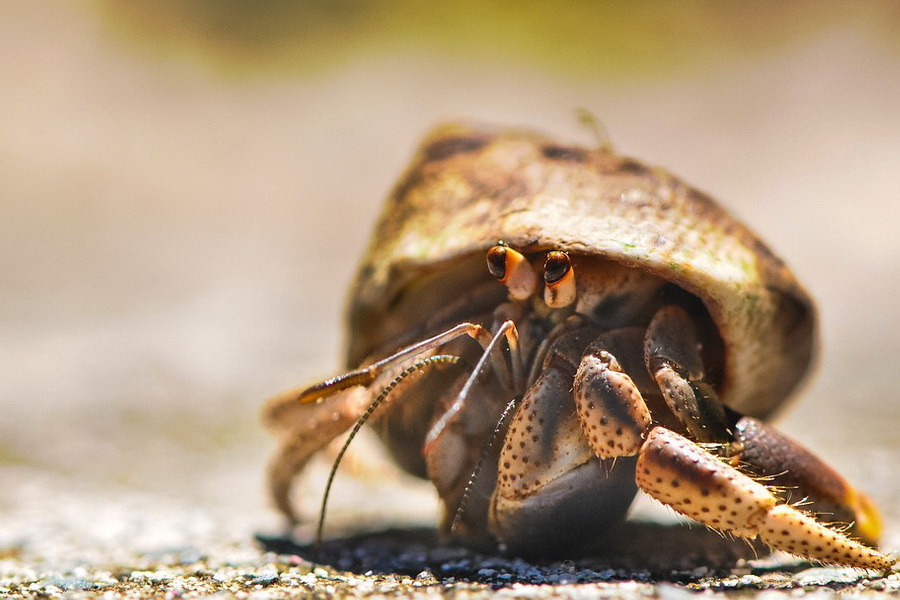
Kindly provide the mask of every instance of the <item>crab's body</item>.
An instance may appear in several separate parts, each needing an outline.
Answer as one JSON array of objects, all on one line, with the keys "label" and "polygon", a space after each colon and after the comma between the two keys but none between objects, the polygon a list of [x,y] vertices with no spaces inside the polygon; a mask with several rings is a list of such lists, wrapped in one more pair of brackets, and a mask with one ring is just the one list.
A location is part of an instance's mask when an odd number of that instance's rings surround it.
[{"label": "crab's body", "polygon": [[[758,535],[769,544],[811,558],[857,566],[884,567],[891,562],[876,551],[816,522],[815,514],[855,525],[850,535],[873,545],[878,529],[876,511],[833,470],[761,420],[772,416],[805,376],[815,350],[815,320],[811,301],[788,269],[751,232],[707,197],[669,174],[605,150],[562,146],[537,134],[449,125],[433,132],[388,201],[351,296],[348,374],[299,392],[289,392],[270,401],[266,418],[283,437],[270,474],[276,502],[285,513],[293,516],[287,496],[291,480],[311,455],[353,424],[398,371],[420,357],[441,353],[463,357],[463,361],[402,380],[373,421],[401,466],[433,481],[446,507],[444,529],[471,543],[495,540],[520,553],[551,552],[601,538],[610,524],[622,518],[638,487],[677,510],[713,528],[750,537]],[[800,513],[770,491],[789,479],[797,497],[809,497],[813,513]],[[777,477],[764,486],[751,476]],[[717,458],[697,444],[713,444]]]}]

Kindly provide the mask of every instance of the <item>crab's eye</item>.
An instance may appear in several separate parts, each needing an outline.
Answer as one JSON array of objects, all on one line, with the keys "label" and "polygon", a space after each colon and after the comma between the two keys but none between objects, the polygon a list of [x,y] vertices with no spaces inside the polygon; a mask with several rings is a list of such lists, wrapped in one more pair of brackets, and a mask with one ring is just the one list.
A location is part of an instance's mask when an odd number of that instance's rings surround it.
[{"label": "crab's eye", "polygon": [[519,252],[501,243],[491,248],[486,255],[488,271],[496,278],[507,286],[510,296],[514,299],[523,300],[533,295],[537,284],[537,278],[526,258]]},{"label": "crab's eye", "polygon": [[553,251],[548,253],[544,268],[544,279],[545,283],[544,298],[546,304],[552,308],[562,308],[570,305],[576,300],[576,288],[574,272],[568,254],[558,251]]}]

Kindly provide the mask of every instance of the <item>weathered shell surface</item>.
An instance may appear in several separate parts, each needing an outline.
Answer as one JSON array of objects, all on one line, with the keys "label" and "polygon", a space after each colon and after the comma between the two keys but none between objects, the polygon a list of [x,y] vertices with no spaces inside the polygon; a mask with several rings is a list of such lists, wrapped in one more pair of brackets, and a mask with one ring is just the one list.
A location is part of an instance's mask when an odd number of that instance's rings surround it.
[{"label": "weathered shell surface", "polygon": [[770,416],[797,385],[809,368],[815,349],[815,317],[812,302],[788,268],[750,230],[710,199],[665,171],[604,150],[564,146],[533,132],[448,124],[430,133],[387,202],[351,295],[349,363],[355,367],[384,340],[384,321],[397,297],[424,274],[484,252],[500,239],[524,253],[552,249],[616,260],[673,282],[702,299],[718,327],[725,346],[723,385],[719,391],[722,402],[744,414],[762,418]]}]

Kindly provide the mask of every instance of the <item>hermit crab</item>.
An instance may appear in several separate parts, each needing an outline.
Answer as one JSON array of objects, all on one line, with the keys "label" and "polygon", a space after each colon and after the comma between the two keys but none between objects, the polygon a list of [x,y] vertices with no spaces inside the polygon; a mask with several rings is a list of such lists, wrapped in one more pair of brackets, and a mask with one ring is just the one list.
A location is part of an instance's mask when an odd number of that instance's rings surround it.
[{"label": "hermit crab", "polygon": [[815,310],[809,297],[783,262],[752,232],[707,196],[665,171],[619,155],[604,146],[592,149],[563,144],[533,132],[450,123],[431,132],[389,197],[350,295],[347,373],[275,396],[265,406],[263,419],[280,440],[268,472],[276,507],[295,520],[289,494],[292,482],[310,458],[366,416],[402,468],[433,483],[444,506],[443,533],[469,544],[496,543],[516,554],[565,552],[599,539],[624,516],[638,488],[685,516],[725,534],[761,539],[768,546],[813,560],[865,568],[887,569],[895,561],[875,549],[880,530],[879,514],[867,498],[819,458],[767,424],[806,375],[816,348]]}]

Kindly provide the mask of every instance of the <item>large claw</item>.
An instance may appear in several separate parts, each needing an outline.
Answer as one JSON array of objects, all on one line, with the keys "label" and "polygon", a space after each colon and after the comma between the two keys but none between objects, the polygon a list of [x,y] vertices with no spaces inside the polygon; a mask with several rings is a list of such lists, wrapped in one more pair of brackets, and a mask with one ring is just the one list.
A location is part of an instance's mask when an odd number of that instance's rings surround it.
[{"label": "large claw", "polygon": [[860,568],[888,569],[895,563],[893,559],[828,527],[790,505],[778,504],[778,499],[764,486],[704,450],[695,443],[663,427],[656,427],[650,433],[639,455],[635,477],[639,487],[658,500],[687,516],[712,528],[752,539],[758,536],[771,547],[807,558]]}]

